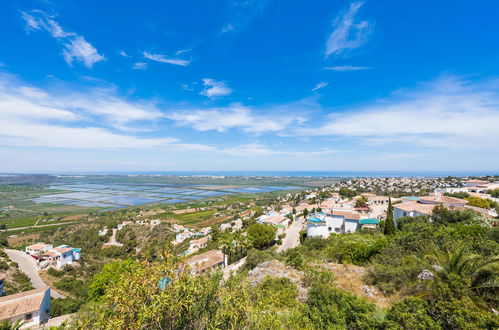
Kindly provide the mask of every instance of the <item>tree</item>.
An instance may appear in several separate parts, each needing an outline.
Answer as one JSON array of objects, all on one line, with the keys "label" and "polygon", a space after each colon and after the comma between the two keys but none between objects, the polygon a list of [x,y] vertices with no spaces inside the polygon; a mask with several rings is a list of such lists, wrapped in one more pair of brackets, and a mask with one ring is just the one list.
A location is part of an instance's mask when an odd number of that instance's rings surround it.
[{"label": "tree", "polygon": [[345,187],[341,187],[339,191],[339,194],[341,198],[346,198],[351,199],[357,195],[357,192],[354,190],[349,189]]},{"label": "tree", "polygon": [[364,196],[359,197],[356,201],[355,206],[357,208],[358,208],[363,206],[367,204],[368,203],[368,199]]},{"label": "tree", "polygon": [[274,241],[276,233],[276,228],[270,225],[256,223],[248,227],[247,234],[248,232],[248,237],[252,243],[255,248],[260,249],[267,247]]},{"label": "tree", "polygon": [[490,268],[499,265],[499,257],[486,257],[469,254],[465,245],[461,245],[460,247],[451,249],[448,248],[443,251],[434,247],[431,253],[426,257],[430,262],[439,266],[436,274],[444,281],[449,281],[452,275],[456,275],[460,277],[465,277],[470,280],[471,288],[475,291],[487,297],[493,297],[497,300],[499,292],[499,280],[496,267],[495,271]]},{"label": "tree", "polygon": [[385,222],[384,230],[384,234],[387,235],[391,235],[395,233],[396,229],[393,212],[393,208],[391,200],[391,198],[389,198],[389,202],[387,210],[387,214]]},{"label": "tree", "polygon": [[123,261],[120,260],[114,261],[105,265],[104,266],[101,272],[94,275],[93,280],[89,287],[88,292],[88,296],[90,300],[95,301],[99,301],[101,297],[105,294],[107,287],[116,282],[117,282],[125,271],[129,271],[133,267],[134,263],[132,260],[128,259]]}]

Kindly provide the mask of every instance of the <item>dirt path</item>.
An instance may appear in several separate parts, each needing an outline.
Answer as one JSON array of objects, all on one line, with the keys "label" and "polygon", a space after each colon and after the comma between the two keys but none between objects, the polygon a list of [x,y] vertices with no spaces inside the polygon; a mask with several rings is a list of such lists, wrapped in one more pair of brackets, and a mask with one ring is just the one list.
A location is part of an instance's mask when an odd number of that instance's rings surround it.
[{"label": "dirt path", "polygon": [[[46,288],[48,285],[43,281],[39,275],[35,260],[30,256],[21,251],[9,249],[4,249],[4,250],[12,261],[16,262],[19,266],[20,271],[27,275],[29,277],[32,284],[36,289],[42,288]],[[51,289],[51,296],[54,298],[64,298],[65,296],[59,293],[52,288]]]},{"label": "dirt path", "polygon": [[115,229],[112,229],[112,235],[111,235],[108,243],[103,244],[103,248],[105,246],[115,246],[122,247],[123,245],[123,244],[116,241],[116,238],[117,228],[113,228]]}]

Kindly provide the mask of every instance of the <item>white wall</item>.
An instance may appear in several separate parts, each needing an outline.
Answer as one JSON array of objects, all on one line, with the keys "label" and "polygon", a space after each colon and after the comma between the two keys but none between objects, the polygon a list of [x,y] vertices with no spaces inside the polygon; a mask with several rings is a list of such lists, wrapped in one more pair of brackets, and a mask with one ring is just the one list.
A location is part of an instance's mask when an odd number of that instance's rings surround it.
[{"label": "white wall", "polygon": [[353,232],[357,231],[359,224],[360,223],[356,220],[351,220],[345,219],[345,233]]},{"label": "white wall", "polygon": [[329,237],[329,233],[325,224],[315,224],[307,222],[307,236],[310,237],[321,237],[325,238]]}]

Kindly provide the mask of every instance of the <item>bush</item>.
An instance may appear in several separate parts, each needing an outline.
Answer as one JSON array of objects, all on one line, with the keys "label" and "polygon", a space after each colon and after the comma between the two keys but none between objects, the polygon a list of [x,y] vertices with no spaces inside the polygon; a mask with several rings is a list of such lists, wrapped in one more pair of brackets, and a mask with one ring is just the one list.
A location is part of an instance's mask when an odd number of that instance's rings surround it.
[{"label": "bush", "polygon": [[304,263],[304,259],[300,253],[297,249],[293,249],[288,252],[285,260],[287,265],[288,265],[296,269],[300,269],[303,267]]},{"label": "bush", "polygon": [[84,301],[82,299],[70,297],[67,297],[62,299],[52,299],[51,302],[50,311],[51,317],[56,317],[77,312],[82,305]]},{"label": "bush", "polygon": [[64,272],[63,270],[59,270],[59,271],[53,268],[49,268],[47,271],[47,274],[54,277],[59,277],[63,276]]},{"label": "bush", "polygon": [[258,265],[266,261],[268,261],[273,260],[277,258],[277,255],[273,252],[266,250],[258,250],[253,248],[248,251],[246,261],[244,265],[244,269],[250,270],[254,268]]},{"label": "bush", "polygon": [[309,290],[307,302],[308,306],[304,312],[306,317],[310,319],[317,329],[369,329],[378,328],[379,323],[376,319],[375,314],[376,309],[374,304],[368,302],[348,292],[345,292],[324,284],[318,284],[312,286]]},{"label": "bush", "polygon": [[9,269],[9,266],[7,262],[5,261],[0,261],[0,270],[5,270]]},{"label": "bush", "polygon": [[270,306],[282,308],[283,307],[292,307],[297,304],[296,298],[298,294],[298,290],[295,284],[288,278],[278,278],[267,276],[262,283],[257,286],[257,291],[256,293],[260,302]]}]

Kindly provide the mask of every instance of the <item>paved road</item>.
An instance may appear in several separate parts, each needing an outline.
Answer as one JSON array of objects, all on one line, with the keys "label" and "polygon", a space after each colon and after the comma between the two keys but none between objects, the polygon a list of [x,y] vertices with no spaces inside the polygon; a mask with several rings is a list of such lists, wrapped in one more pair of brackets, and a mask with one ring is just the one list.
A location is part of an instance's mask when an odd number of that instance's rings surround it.
[{"label": "paved road", "polygon": [[0,232],[5,231],[15,231],[24,229],[35,228],[47,227],[54,226],[58,226],[75,223],[76,222],[62,222],[58,223],[41,225],[28,226],[24,227],[10,228],[2,230],[0,230]]},{"label": "paved road", "polygon": [[[35,260],[30,256],[21,251],[9,249],[4,249],[4,250],[12,261],[18,263],[20,271],[24,273],[29,277],[32,284],[36,289],[41,288],[46,288],[48,285],[43,282],[39,275]],[[57,292],[51,287],[51,296],[54,298],[63,298],[66,297]]]},{"label": "paved road", "polygon": [[298,233],[302,230],[304,223],[304,218],[301,218],[301,217],[296,220],[292,222],[292,223],[286,231],[286,236],[283,240],[282,244],[277,250],[277,252],[281,252],[294,247],[298,246],[300,242],[299,238],[300,234]]}]

